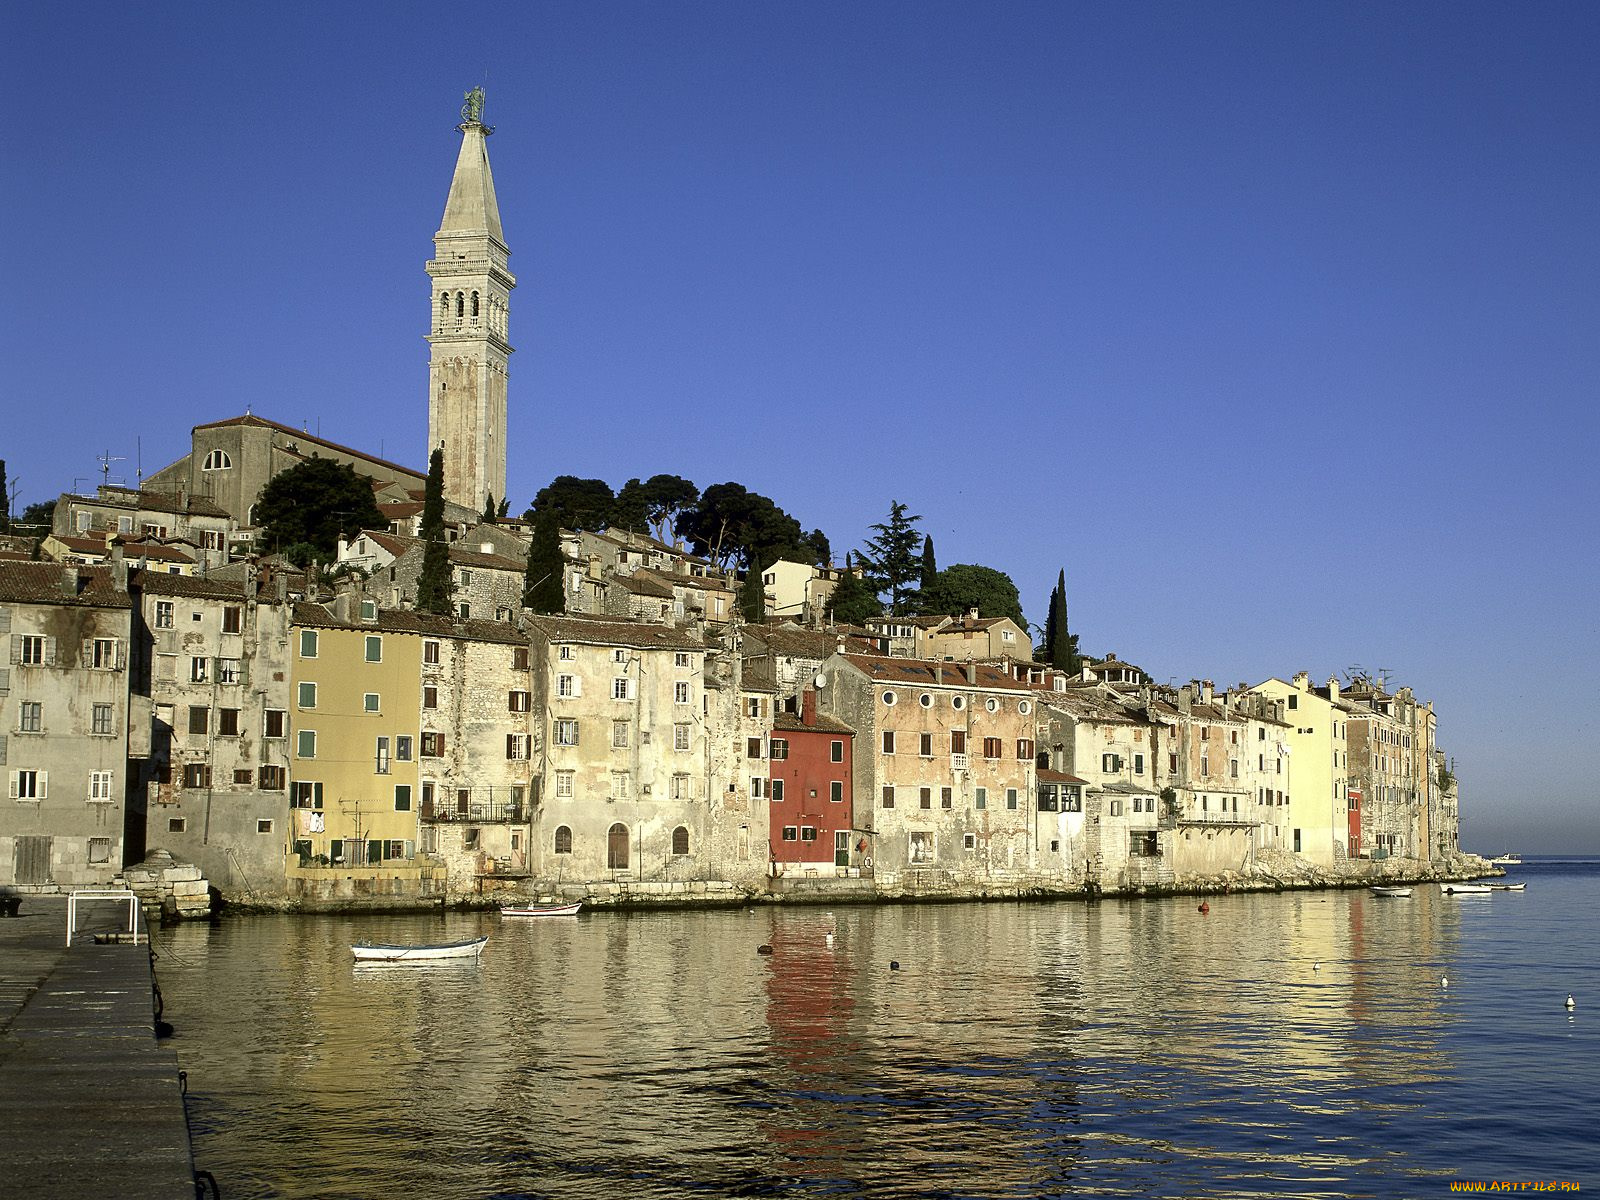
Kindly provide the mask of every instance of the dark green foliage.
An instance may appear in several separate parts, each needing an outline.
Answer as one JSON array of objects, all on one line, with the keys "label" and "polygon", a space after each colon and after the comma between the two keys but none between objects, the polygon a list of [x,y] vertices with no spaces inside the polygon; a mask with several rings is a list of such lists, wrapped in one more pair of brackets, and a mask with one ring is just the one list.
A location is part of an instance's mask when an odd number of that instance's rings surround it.
[{"label": "dark green foliage", "polygon": [[1017,588],[1008,575],[995,569],[975,564],[956,564],[938,573],[931,587],[923,592],[923,613],[930,615],[961,615],[975,607],[982,617],[1008,616],[1023,629],[1027,629]]},{"label": "dark green foliage", "polygon": [[15,523],[21,527],[26,527],[32,532],[43,534],[48,532],[53,522],[53,515],[57,501],[53,498],[48,500],[27,505]]},{"label": "dark green foliage", "polygon": [[746,570],[762,569],[781,558],[809,564],[827,561],[828,542],[819,529],[806,535],[797,521],[768,498],[729,481],[706,488],[696,506],[678,511],[674,524],[675,534],[686,539],[692,552],[710,558],[722,569],[734,563]]},{"label": "dark green foliage", "polygon": [[891,615],[904,615],[913,592],[912,585],[920,573],[920,563],[916,554],[918,538],[914,524],[922,519],[919,515],[908,515],[906,505],[892,500],[888,521],[870,527],[878,533],[877,538],[869,539],[862,557],[869,585],[880,595],[887,593]]},{"label": "dark green foliage", "polygon": [[765,592],[762,577],[765,568],[752,566],[746,570],[738,592],[737,601],[741,615],[747,622],[760,623],[765,622]]},{"label": "dark green foliage", "polygon": [[497,513],[497,505],[493,494],[489,493],[486,498],[484,510],[481,516],[481,520],[485,522],[492,522],[496,519]]},{"label": "dark green foliage", "polygon": [[882,605],[877,596],[852,567],[849,554],[847,554],[844,572],[829,597],[828,616],[833,622],[851,625],[860,625],[870,618],[882,615]]},{"label": "dark green foliage", "polygon": [[534,523],[526,563],[522,607],[541,614],[559,614],[564,611],[565,599],[563,585],[564,560],[561,549],[558,523],[553,520],[545,520]]},{"label": "dark green foliage", "polygon": [[669,542],[678,515],[693,508],[700,499],[700,489],[690,481],[674,475],[658,474],[643,482],[631,478],[617,493],[614,525],[622,528],[649,533],[660,541]]},{"label": "dark green foliage", "polygon": [[934,550],[934,544],[931,535],[926,535],[923,543],[921,564],[919,578],[919,587],[924,591],[930,588],[938,573]]},{"label": "dark green foliage", "polygon": [[1069,631],[1063,568],[1058,577],[1058,582],[1052,592],[1044,633],[1043,659],[1053,666],[1075,674],[1079,670],[1081,661],[1078,652],[1078,637]]},{"label": "dark green foliage", "polygon": [[[439,615],[449,615],[452,610],[453,577],[448,560],[448,544],[445,537],[443,483],[443,451],[437,447],[432,453],[425,488],[420,534],[424,544],[424,557],[418,580],[416,603],[418,611]],[[492,495],[489,499],[490,512],[493,504]]]},{"label": "dark green foliage", "polygon": [[386,522],[375,501],[370,481],[349,467],[328,459],[310,458],[277,474],[263,487],[255,507],[255,517],[262,530],[264,549],[276,553],[303,542],[319,560],[330,561],[336,556],[339,537],[351,538],[366,528],[386,528]]},{"label": "dark green foliage", "polygon": [[563,475],[558,477],[537,493],[524,518],[534,525],[552,521],[555,527],[594,532],[603,531],[612,525],[616,499],[609,485],[602,480]]}]

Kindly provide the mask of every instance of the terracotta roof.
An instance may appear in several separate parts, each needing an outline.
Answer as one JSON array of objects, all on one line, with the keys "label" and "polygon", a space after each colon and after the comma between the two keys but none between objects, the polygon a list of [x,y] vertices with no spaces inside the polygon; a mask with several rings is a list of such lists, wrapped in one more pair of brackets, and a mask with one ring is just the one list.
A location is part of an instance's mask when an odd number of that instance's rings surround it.
[{"label": "terracotta roof", "polygon": [[79,501],[86,505],[105,504],[120,507],[133,507],[158,512],[228,519],[229,513],[206,497],[191,495],[185,496],[181,502],[176,494],[128,488],[107,487],[103,491],[118,494],[93,496],[72,494],[66,498],[70,501]]},{"label": "terracotta roof", "polygon": [[661,625],[623,620],[609,620],[592,615],[583,618],[548,616],[535,616],[528,619],[528,625],[551,641],[647,648],[704,650],[704,642],[694,633]]},{"label": "terracotta roof", "polygon": [[496,553],[485,553],[467,549],[456,543],[449,546],[448,557],[449,562],[463,566],[521,573],[526,569],[524,563]]},{"label": "terracotta roof", "polygon": [[774,666],[769,659],[744,659],[741,664],[740,691],[776,692],[778,690]]},{"label": "terracotta roof", "polygon": [[1089,781],[1068,773],[1056,771],[1039,767],[1036,771],[1036,777],[1039,783],[1061,783],[1077,785],[1087,785]]},{"label": "terracotta roof", "polygon": [[[71,566],[46,562],[18,562],[0,561],[0,602],[53,604],[111,608],[131,608],[132,602],[128,591],[113,589],[110,578],[110,567]],[[69,591],[69,581],[74,572],[78,578],[77,587]]]},{"label": "terracotta roof", "polygon": [[203,599],[222,599],[243,600],[246,594],[243,581],[194,576],[176,575],[164,572],[138,571],[131,576],[133,588],[145,594]]},{"label": "terracotta roof", "polygon": [[637,595],[653,597],[661,599],[671,599],[674,594],[671,585],[662,581],[649,571],[640,571],[630,575],[613,575],[610,582],[624,590]]},{"label": "terracotta roof", "polygon": [[243,426],[267,428],[377,464],[408,474],[420,480],[425,480],[425,473],[371,455],[365,452],[320,438],[305,431],[249,414],[241,416],[194,426],[193,431],[230,426]]},{"label": "terracotta roof", "polygon": [[[526,645],[528,639],[511,623],[471,619],[466,620],[396,609],[379,609],[375,620],[363,620],[356,617],[340,621],[331,605],[323,603],[295,602],[291,623],[302,626],[412,634],[423,636],[448,637]],[[359,601],[352,597],[352,608],[358,610]]]},{"label": "terracotta roof", "polygon": [[379,512],[392,520],[405,518],[418,515],[423,511],[425,505],[420,502],[411,501],[401,502],[385,502],[379,501],[378,506]]},{"label": "terracotta roof", "polygon": [[951,623],[931,630],[933,637],[959,633],[972,633],[986,630],[1004,621],[1012,623],[1009,617],[994,617],[969,619],[964,617],[951,618]]},{"label": "terracotta roof", "polygon": [[[976,687],[984,689],[1026,692],[1031,690],[1004,671],[989,664],[960,664],[846,653],[841,657],[876,683],[901,683],[916,686],[939,686],[957,688]],[[976,685],[968,682],[966,669],[970,665],[975,673]]]},{"label": "terracotta roof", "polygon": [[[841,636],[835,632],[788,628],[780,626],[749,625],[744,628],[745,645],[757,644],[774,656],[823,661],[840,650]],[[843,643],[845,651],[869,652],[873,647],[845,636]]]},{"label": "terracotta roof", "polygon": [[386,531],[362,530],[359,536],[370,540],[386,552],[397,558],[404,554],[415,546],[421,544],[419,539],[407,536],[393,534]]},{"label": "terracotta roof", "polygon": [[816,732],[846,734],[855,737],[855,730],[845,722],[827,714],[817,713],[813,724],[806,724],[799,714],[785,711],[775,715],[773,721],[773,730],[783,732]]}]

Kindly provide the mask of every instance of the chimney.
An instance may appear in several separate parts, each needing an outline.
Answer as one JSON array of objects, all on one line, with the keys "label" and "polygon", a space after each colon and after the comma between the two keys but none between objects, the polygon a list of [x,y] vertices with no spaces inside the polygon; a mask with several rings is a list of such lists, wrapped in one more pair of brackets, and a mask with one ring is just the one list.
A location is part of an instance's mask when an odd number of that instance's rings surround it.
[{"label": "chimney", "polygon": [[120,542],[112,544],[111,553],[111,581],[115,590],[126,592],[128,587],[128,571],[123,548]]},{"label": "chimney", "polygon": [[1213,681],[1203,679],[1200,683],[1199,697],[1202,704],[1209,705],[1213,703],[1214,689],[1214,685]]},{"label": "chimney", "polygon": [[339,592],[334,599],[334,612],[338,622],[345,623],[350,620],[350,594],[346,592]]},{"label": "chimney", "polygon": [[1296,673],[1292,680],[1293,685],[1299,690],[1304,691],[1309,690],[1309,673],[1303,670]]},{"label": "chimney", "polygon": [[974,660],[968,660],[966,671],[966,676],[969,686],[977,687],[977,666]]},{"label": "chimney", "polygon": [[1180,713],[1186,716],[1190,713],[1193,701],[1193,688],[1189,683],[1180,687],[1178,693],[1178,702],[1177,706]]},{"label": "chimney", "polygon": [[1337,676],[1330,676],[1328,683],[1329,700],[1336,702],[1340,699],[1340,685]]},{"label": "chimney", "polygon": [[801,714],[802,723],[808,726],[815,726],[817,716],[817,690],[814,684],[803,689],[801,700],[802,707]]},{"label": "chimney", "polygon": [[934,683],[941,686],[943,682],[943,669],[942,664],[935,663],[934,668]]},{"label": "chimney", "polygon": [[69,566],[64,569],[60,584],[62,592],[67,597],[76,598],[79,592],[80,580],[80,574],[77,566]]}]

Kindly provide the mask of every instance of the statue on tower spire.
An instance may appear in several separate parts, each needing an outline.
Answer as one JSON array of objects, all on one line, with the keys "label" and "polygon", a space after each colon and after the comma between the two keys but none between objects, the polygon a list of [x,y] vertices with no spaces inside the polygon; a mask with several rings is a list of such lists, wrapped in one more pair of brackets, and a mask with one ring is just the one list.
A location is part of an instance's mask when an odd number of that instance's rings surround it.
[{"label": "statue on tower spire", "polygon": [[478,86],[464,95],[465,102],[461,110],[462,123],[466,125],[480,125],[485,96],[482,86]]}]

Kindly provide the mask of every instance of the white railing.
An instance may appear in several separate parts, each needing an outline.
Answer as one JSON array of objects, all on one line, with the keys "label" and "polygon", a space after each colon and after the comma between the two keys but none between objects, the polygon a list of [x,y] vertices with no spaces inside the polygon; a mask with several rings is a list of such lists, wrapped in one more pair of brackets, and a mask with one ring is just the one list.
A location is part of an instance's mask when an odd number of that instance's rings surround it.
[{"label": "white railing", "polygon": [[951,753],[952,770],[964,771],[968,769],[969,761],[968,755],[964,753]]},{"label": "white railing", "polygon": [[[67,914],[66,945],[71,947],[76,927],[77,907],[80,901],[125,901],[129,904],[128,932],[132,937],[132,944],[139,944],[139,926],[140,912],[138,895],[132,891],[123,889],[85,890],[74,891],[69,894]],[[148,943],[148,932],[144,939]]]}]

